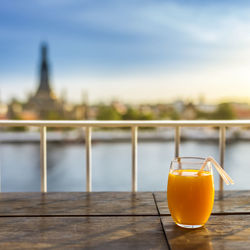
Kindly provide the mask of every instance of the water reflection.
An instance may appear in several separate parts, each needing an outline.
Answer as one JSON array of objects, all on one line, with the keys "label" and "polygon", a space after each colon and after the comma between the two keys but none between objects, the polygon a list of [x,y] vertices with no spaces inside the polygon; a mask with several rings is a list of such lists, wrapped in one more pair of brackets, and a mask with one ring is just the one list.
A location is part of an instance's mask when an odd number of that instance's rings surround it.
[{"label": "water reflection", "polygon": [[[2,171],[1,175],[3,191],[39,191],[40,187],[39,144],[33,143],[0,144],[0,162]],[[127,191],[131,189],[131,147],[130,143],[98,143],[93,145],[92,153],[93,155],[92,163],[93,169],[93,191]],[[85,149],[83,144],[70,144],[48,143],[48,191],[85,191]],[[166,190],[169,165],[174,156],[174,146],[173,142],[151,142],[149,143],[139,143],[138,152],[138,189],[141,191],[149,191]],[[246,142],[238,142],[229,144],[226,151],[225,167],[230,176],[235,180],[236,184],[232,186],[225,186],[225,189],[250,189],[249,177],[250,169],[247,162],[250,162],[250,144]],[[183,142],[180,149],[181,156],[202,156],[213,155],[217,160],[219,157],[217,143]],[[218,176],[215,172],[215,186],[218,190]]]}]

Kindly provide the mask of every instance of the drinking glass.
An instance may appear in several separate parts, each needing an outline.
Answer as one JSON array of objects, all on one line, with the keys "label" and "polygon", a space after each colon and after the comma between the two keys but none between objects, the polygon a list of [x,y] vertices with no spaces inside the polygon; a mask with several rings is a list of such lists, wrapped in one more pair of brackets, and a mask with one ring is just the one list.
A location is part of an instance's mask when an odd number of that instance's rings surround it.
[{"label": "drinking glass", "polygon": [[[171,162],[168,179],[167,195],[168,201],[168,206],[172,217],[174,221],[178,226],[186,228],[198,228],[203,226],[207,221],[212,211],[214,199],[214,181],[212,167],[210,162],[205,163],[206,158],[192,157],[178,157]],[[205,167],[202,165],[206,164]]]}]

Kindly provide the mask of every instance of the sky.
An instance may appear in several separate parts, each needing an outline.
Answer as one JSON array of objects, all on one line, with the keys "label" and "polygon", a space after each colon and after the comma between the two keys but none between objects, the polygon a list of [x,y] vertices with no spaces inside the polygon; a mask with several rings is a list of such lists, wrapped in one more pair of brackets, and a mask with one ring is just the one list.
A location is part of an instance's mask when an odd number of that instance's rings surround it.
[{"label": "sky", "polygon": [[232,101],[250,102],[250,1],[244,0],[202,0],[177,0],[173,1],[163,0],[14,0],[2,0],[0,7],[0,99],[6,102],[13,97],[23,100],[30,94],[35,93],[38,83],[38,70],[40,55],[40,46],[42,42],[47,42],[49,49],[49,57],[51,76],[51,84],[55,92],[59,96],[66,92],[67,99],[72,102],[78,102],[84,97],[83,93],[88,93],[88,97],[91,102],[118,100],[134,103],[145,102],[170,102],[177,99],[198,101],[202,96],[207,102]]}]

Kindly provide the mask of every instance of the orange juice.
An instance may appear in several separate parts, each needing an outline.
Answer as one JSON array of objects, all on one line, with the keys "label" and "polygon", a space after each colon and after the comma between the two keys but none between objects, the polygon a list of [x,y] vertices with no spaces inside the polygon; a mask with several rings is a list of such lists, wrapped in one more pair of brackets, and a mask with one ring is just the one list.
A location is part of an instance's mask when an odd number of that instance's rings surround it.
[{"label": "orange juice", "polygon": [[192,225],[204,225],[207,221],[211,213],[213,207],[214,197],[214,189],[213,174],[209,171],[202,171],[190,169],[183,170],[171,170],[169,174],[168,181],[168,187],[167,192],[168,204],[171,215],[177,224]]}]

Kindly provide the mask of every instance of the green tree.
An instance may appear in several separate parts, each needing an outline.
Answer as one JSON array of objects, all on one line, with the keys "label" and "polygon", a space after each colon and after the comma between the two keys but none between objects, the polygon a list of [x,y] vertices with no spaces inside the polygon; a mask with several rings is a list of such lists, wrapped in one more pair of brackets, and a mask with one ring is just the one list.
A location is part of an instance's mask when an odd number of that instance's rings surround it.
[{"label": "green tree", "polygon": [[230,103],[222,103],[220,104],[219,104],[216,110],[212,115],[212,119],[219,120],[230,120],[235,118],[235,114],[232,107]]},{"label": "green tree", "polygon": [[141,113],[139,116],[139,120],[153,120],[154,119],[154,115],[152,113],[148,112],[146,113]]},{"label": "green tree", "polygon": [[170,115],[169,115],[171,120],[179,120],[180,118],[180,116],[178,112],[174,109],[171,111],[170,110]]},{"label": "green tree", "polygon": [[166,120],[179,120],[180,118],[180,114],[175,110],[177,109],[171,108],[167,108],[169,109],[160,110],[160,112],[158,114],[157,119]]},{"label": "green tree", "polygon": [[48,111],[45,115],[45,119],[48,120],[62,120],[64,119],[63,115],[56,111],[53,111],[52,110]]},{"label": "green tree", "polygon": [[197,120],[201,119],[205,119],[209,120],[213,119],[214,113],[201,111],[198,110],[197,112],[196,119],[199,119]]},{"label": "green tree", "polygon": [[154,119],[154,115],[150,112],[141,112],[138,110],[134,108],[130,107],[127,110],[127,111],[122,117],[123,120],[152,120]]},{"label": "green tree", "polygon": [[131,107],[130,106],[127,110],[127,112],[123,115],[122,119],[123,117],[123,120],[139,120],[139,112],[135,109]]},{"label": "green tree", "polygon": [[101,105],[100,105],[98,109],[97,120],[119,120],[121,119],[121,115],[117,112],[115,108],[111,106]]}]

